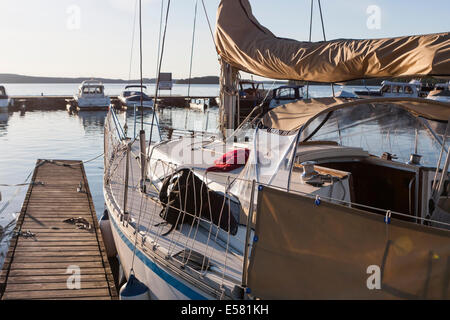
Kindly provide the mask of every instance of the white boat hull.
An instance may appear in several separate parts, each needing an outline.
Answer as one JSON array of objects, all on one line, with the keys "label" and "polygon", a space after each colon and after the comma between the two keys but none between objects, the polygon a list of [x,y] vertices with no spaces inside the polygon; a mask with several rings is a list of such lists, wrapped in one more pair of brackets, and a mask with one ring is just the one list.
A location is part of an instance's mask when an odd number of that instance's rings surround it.
[{"label": "white boat hull", "polygon": [[9,105],[10,100],[8,99],[0,99],[0,108],[7,108]]},{"label": "white boat hull", "polygon": [[190,103],[190,109],[198,110],[203,111],[205,111],[207,107],[206,104]]},{"label": "white boat hull", "polygon": [[103,98],[84,98],[74,97],[77,107],[81,109],[86,108],[108,108],[110,104],[110,99],[109,97]]},{"label": "white boat hull", "polygon": [[[122,105],[126,106],[130,108],[136,107],[140,107],[141,104],[140,101],[132,101],[125,99],[118,98],[121,101]],[[153,108],[154,106],[154,104],[153,100],[145,100],[147,101],[143,101],[142,104],[144,108]]]},{"label": "white boat hull", "polygon": [[450,103],[450,97],[444,96],[433,96],[431,97],[427,97],[427,99],[436,101]]},{"label": "white boat hull", "polygon": [[[156,261],[147,253],[141,250],[138,246],[136,249],[133,270],[137,279],[142,282],[149,288],[151,299],[162,300],[208,300],[213,298],[187,282]],[[110,221],[113,237],[121,264],[127,279],[129,278],[132,265],[134,245],[135,241],[134,236],[128,234],[126,229],[119,220],[118,213],[109,201],[107,193],[105,192],[106,205],[110,214]]]}]

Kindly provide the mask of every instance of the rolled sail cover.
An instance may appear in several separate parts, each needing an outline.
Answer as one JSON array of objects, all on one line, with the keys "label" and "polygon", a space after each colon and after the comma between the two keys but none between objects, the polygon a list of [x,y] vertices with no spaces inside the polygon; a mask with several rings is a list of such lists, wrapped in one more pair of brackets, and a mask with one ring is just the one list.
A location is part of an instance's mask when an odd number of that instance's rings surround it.
[{"label": "rolled sail cover", "polygon": [[391,38],[358,40],[346,39],[318,42],[304,42],[288,39],[279,38],[259,23],[253,15],[248,0],[222,0],[218,9],[215,40],[218,52],[224,61],[237,68],[246,72],[269,78],[326,82],[339,82],[357,79],[381,77],[424,76],[448,76],[450,72],[450,32],[445,33]]}]

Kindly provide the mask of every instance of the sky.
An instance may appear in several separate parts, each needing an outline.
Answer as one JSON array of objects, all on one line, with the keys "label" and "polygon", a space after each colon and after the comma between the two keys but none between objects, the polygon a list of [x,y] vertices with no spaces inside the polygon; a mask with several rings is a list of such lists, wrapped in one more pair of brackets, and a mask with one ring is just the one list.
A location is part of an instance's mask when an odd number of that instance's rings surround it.
[{"label": "sky", "polygon": [[[136,79],[139,75],[138,36],[137,21],[133,27],[136,0],[0,0],[0,73],[12,73],[35,76],[76,77],[96,77],[128,79]],[[450,0],[425,1],[421,0],[321,0],[325,29],[327,40],[342,38],[377,38],[450,31]],[[172,72],[174,78],[188,78],[189,68],[195,0],[171,0],[167,30],[166,45],[162,71]],[[261,24],[268,28],[277,36],[305,41],[309,39],[310,9],[311,0],[250,0],[254,14]],[[142,0],[143,50],[143,76],[151,78],[156,75],[156,60],[162,0]],[[219,64],[201,2],[198,0],[198,10],[192,76],[219,75]],[[314,9],[312,41],[319,41],[323,39],[317,1],[314,0]],[[214,29],[219,0],[204,0],[207,13]],[[134,50],[132,50],[133,29],[134,33]]]}]

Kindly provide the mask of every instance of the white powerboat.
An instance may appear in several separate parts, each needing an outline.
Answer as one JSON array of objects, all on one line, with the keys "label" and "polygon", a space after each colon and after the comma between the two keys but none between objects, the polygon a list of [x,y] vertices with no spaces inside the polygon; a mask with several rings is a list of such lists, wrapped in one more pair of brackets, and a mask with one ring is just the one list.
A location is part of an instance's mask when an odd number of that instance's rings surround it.
[{"label": "white powerboat", "polygon": [[[118,98],[122,105],[128,107],[139,107],[141,104],[141,99],[143,108],[153,108],[154,104],[153,99],[148,96],[145,92],[147,88],[146,86],[136,85],[127,85],[124,90]],[[142,100],[141,98],[142,95]]]},{"label": "white powerboat", "polygon": [[202,111],[206,111],[209,105],[209,101],[208,99],[200,98],[193,98],[195,99],[191,99],[189,105],[190,109]]},{"label": "white powerboat", "polygon": [[68,108],[72,109],[81,110],[106,110],[109,106],[111,102],[109,97],[105,95],[104,90],[104,85],[100,81],[94,80],[87,80],[82,82],[80,86],[76,95],[74,95],[73,100],[68,101],[69,103]]},{"label": "white powerboat", "polygon": [[427,99],[438,101],[450,103],[450,83],[443,83],[441,84],[436,84],[433,90],[428,93]]},{"label": "white powerboat", "polygon": [[269,109],[272,109],[278,106],[283,105],[297,101],[303,99],[303,85],[285,85],[274,89],[272,99],[270,100]]},{"label": "white powerboat", "polygon": [[6,90],[4,86],[0,86],[0,108],[8,108],[11,102],[11,100],[8,95],[7,96]]},{"label": "white powerboat", "polygon": [[409,83],[399,82],[383,81],[381,87],[378,91],[373,91],[369,90],[363,91],[359,90],[354,92],[359,98],[366,98],[389,97],[419,97],[421,89],[421,83],[415,80],[411,80]]}]

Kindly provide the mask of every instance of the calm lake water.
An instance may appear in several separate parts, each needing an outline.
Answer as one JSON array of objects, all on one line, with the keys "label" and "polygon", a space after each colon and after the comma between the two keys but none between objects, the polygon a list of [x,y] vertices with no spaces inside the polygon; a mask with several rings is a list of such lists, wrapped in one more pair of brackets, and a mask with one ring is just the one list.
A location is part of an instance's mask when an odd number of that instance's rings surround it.
[{"label": "calm lake water", "polygon": [[[9,84],[5,85],[8,94],[12,96],[32,96],[41,95],[70,96],[76,93],[79,86],[79,84],[73,83],[68,84]],[[191,85],[191,95],[206,96],[219,96],[219,86],[212,84],[210,85]],[[317,97],[332,96],[332,91],[329,85],[323,86],[310,86],[309,90],[311,97]],[[173,91],[161,91],[161,95],[181,95],[186,96],[188,92],[188,85],[179,84],[173,86]],[[127,84],[113,84],[105,83],[105,94],[110,95],[119,95]],[[155,85],[147,85],[147,91],[150,95],[154,95]],[[275,84],[272,88],[272,83],[265,83],[263,88],[268,89],[275,88],[280,85]],[[355,86],[347,86],[343,89],[352,92],[357,88],[361,89],[361,87]],[[337,92],[344,87],[335,85],[335,91]],[[367,87],[371,89],[378,88],[369,86]]]},{"label": "calm lake water", "polygon": [[[6,184],[13,185],[23,183],[27,177],[33,170],[37,159],[55,159],[86,160],[91,159],[103,153],[103,129],[106,112],[82,112],[73,116],[65,111],[32,111],[20,112],[0,112],[0,184]],[[176,108],[168,108],[162,110],[160,115],[161,123],[179,129],[206,130],[212,132],[216,131],[218,126],[218,108],[212,108],[210,112],[204,113]],[[21,209],[27,187],[0,187],[2,198],[0,205],[0,233],[11,231],[14,225],[4,231],[3,228],[14,220],[16,215]],[[75,93],[78,84],[57,84],[53,85],[45,84],[10,84],[6,86],[9,95],[39,95],[43,93],[47,95],[69,95]],[[100,217],[104,209],[104,203],[102,191],[103,177],[103,156],[95,160],[85,164],[86,171],[97,214]],[[220,88],[215,85],[193,85],[191,89],[192,94],[217,96]],[[310,94],[314,97],[331,95],[331,90],[329,86],[310,86]],[[124,85],[112,84],[105,84],[107,94],[115,95],[119,94]],[[6,236],[0,244],[0,266],[7,250],[8,240]],[[187,94],[187,85],[175,85],[172,94]],[[129,130],[133,130],[133,111],[128,111],[127,115],[129,126]],[[144,120],[150,122],[151,115],[147,114]],[[265,87],[270,88],[270,84]]]}]

